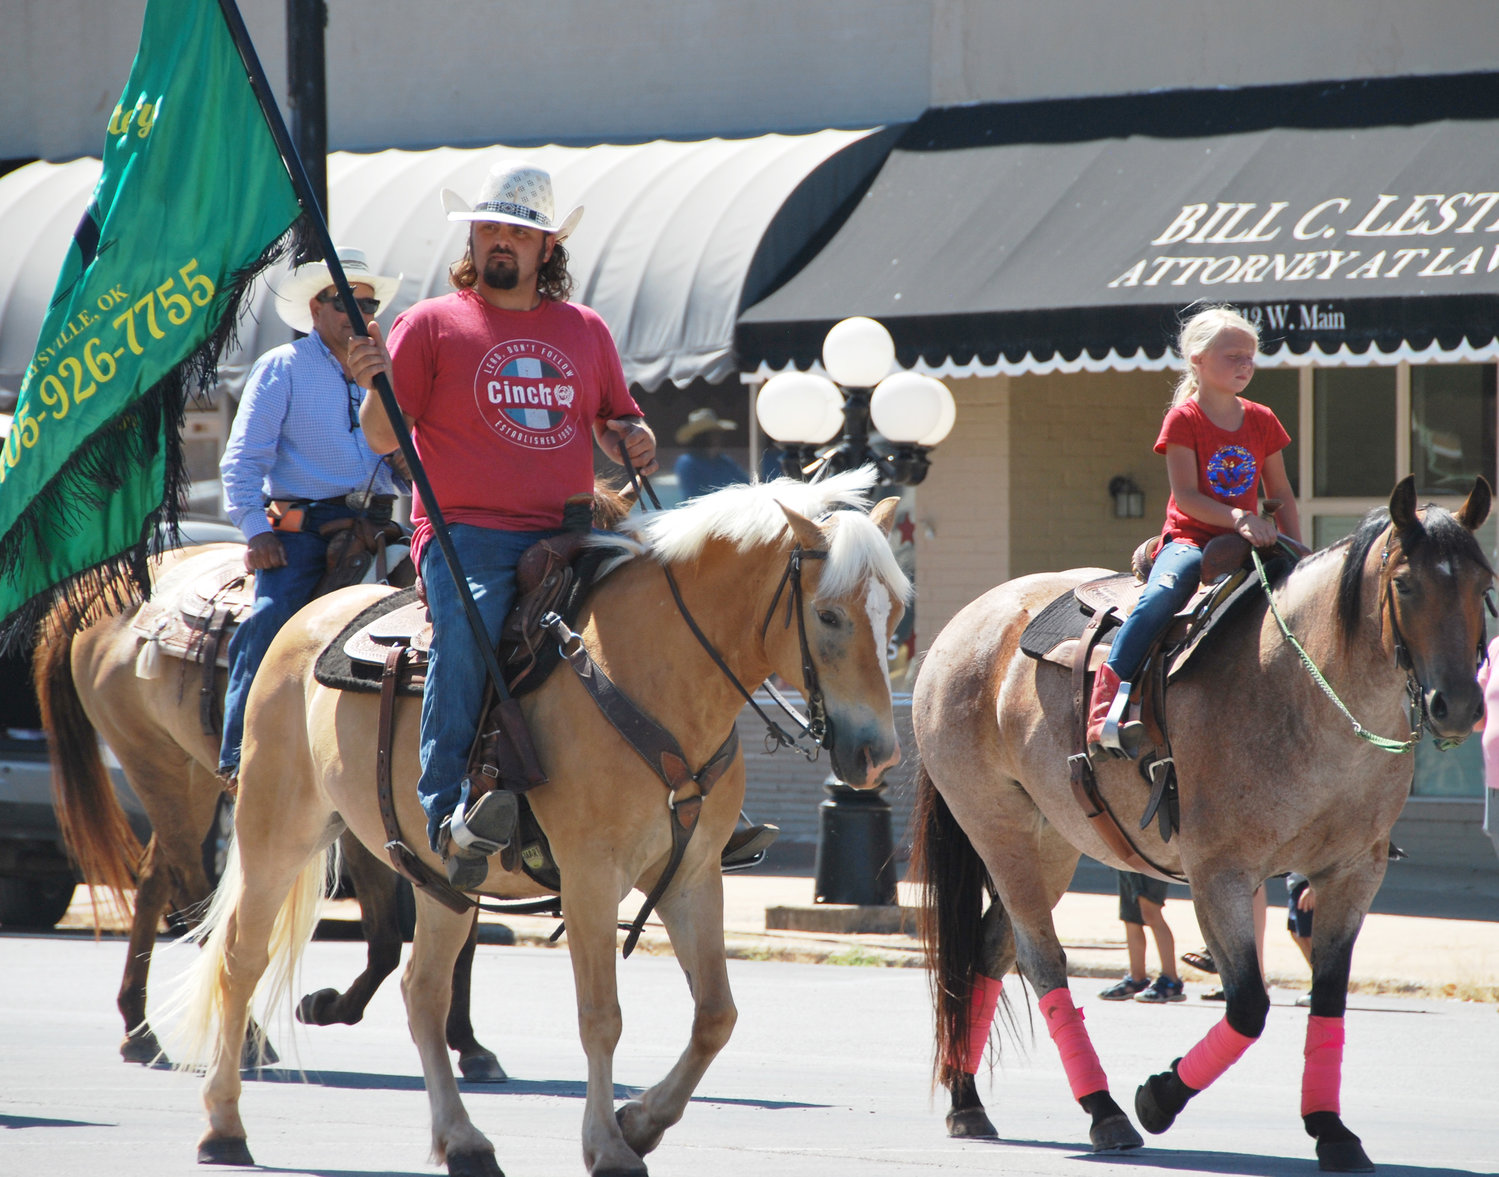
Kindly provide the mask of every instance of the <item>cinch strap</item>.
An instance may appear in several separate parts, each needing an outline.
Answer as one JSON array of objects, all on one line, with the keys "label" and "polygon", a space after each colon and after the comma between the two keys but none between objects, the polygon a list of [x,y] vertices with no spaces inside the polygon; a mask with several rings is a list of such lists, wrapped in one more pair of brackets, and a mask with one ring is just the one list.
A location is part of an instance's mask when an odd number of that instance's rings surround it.
[{"label": "cinch strap", "polygon": [[968,1009],[968,1033],[963,1071],[968,1074],[976,1074],[982,1061],[1003,984],[1003,980],[975,973]]},{"label": "cinch strap", "polygon": [[1324,1017],[1312,1015],[1308,1020],[1304,1051],[1301,1112],[1303,1116],[1316,1112],[1340,1112],[1340,1080],[1345,1038],[1345,1026],[1343,1017]]},{"label": "cinch strap", "polygon": [[1084,1025],[1082,1012],[1076,1009],[1069,990],[1064,987],[1049,992],[1038,1001],[1038,1006],[1045,1017],[1048,1030],[1059,1052],[1074,1099],[1081,1099],[1088,1095],[1107,1090],[1108,1082]]},{"label": "cinch strap", "polygon": [[1213,1026],[1205,1037],[1189,1051],[1177,1066],[1177,1073],[1182,1082],[1196,1091],[1204,1090],[1235,1063],[1255,1040],[1236,1031],[1229,1025],[1225,1017]]}]

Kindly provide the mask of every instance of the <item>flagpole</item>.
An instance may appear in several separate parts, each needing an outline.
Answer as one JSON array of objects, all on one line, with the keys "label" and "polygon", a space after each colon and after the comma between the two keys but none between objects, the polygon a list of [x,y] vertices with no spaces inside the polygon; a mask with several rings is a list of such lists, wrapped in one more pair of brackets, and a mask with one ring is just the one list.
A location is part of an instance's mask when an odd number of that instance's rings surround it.
[{"label": "flagpole", "polygon": [[[283,120],[235,0],[217,0],[263,114],[292,181],[299,202],[307,214],[355,334],[368,337],[368,329],[339,259],[325,218],[304,167]],[[476,605],[443,516],[387,376],[383,372],[376,375],[374,383],[446,563],[454,581],[469,624],[498,698],[504,703],[511,699],[495,650]]]}]

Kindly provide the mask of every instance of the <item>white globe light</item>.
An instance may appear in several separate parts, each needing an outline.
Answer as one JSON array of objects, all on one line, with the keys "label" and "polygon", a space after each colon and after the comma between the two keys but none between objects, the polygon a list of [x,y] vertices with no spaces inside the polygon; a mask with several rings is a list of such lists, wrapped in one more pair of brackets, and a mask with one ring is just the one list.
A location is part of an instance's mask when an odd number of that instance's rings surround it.
[{"label": "white globe light", "polygon": [[853,317],[840,322],[831,329],[825,339],[822,355],[824,367],[835,382],[848,387],[869,388],[875,385],[889,374],[895,358],[894,342],[886,328],[875,320],[865,317]]},{"label": "white globe light", "polygon": [[933,378],[905,370],[888,376],[875,387],[870,404],[871,418],[876,429],[890,441],[899,444],[918,444],[940,426],[943,413],[942,400],[944,396],[950,397],[945,387]]},{"label": "white globe light", "polygon": [[[812,444],[824,441],[838,432],[842,421],[842,395],[829,379],[812,373],[790,371],[771,377],[761,388],[756,401],[756,414],[760,425],[767,435],[778,441],[787,443]],[[837,421],[829,425],[831,414],[836,411]]]},{"label": "white globe light", "polygon": [[929,448],[940,444],[950,432],[955,422],[956,414],[955,399],[945,385],[932,378],[932,382],[940,391],[941,416],[936,427],[916,442],[920,446]]}]

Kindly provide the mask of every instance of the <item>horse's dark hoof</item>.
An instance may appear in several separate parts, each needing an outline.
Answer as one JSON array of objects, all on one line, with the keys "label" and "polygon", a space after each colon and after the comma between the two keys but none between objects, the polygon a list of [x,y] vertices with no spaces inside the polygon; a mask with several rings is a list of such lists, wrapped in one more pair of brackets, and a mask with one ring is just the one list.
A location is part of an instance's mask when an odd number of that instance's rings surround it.
[{"label": "horse's dark hoof", "polygon": [[449,1177],[505,1177],[492,1151],[484,1150],[464,1153],[449,1153],[447,1159]]},{"label": "horse's dark hoof", "polygon": [[279,1056],[267,1039],[257,1043],[253,1035],[248,1035],[242,1047],[240,1066],[242,1070],[254,1070],[274,1066],[279,1062]]},{"label": "horse's dark hoof", "polygon": [[463,1079],[472,1082],[503,1083],[508,1081],[508,1076],[492,1051],[482,1048],[460,1056],[458,1061],[459,1069]]},{"label": "horse's dark hoof", "polygon": [[169,1065],[158,1042],[149,1026],[143,1024],[127,1034],[120,1047],[121,1056],[124,1061],[149,1066],[156,1064],[164,1066]]},{"label": "horse's dark hoof", "polygon": [[1371,1172],[1375,1170],[1375,1166],[1365,1153],[1358,1138],[1349,1140],[1329,1141],[1316,1141],[1316,1152],[1321,1171],[1340,1172]]},{"label": "horse's dark hoof", "polygon": [[992,1139],[998,1137],[998,1132],[982,1106],[976,1106],[967,1108],[950,1110],[946,1116],[946,1125],[949,1136],[953,1138],[975,1138]]},{"label": "horse's dark hoof", "polygon": [[[664,1128],[656,1128],[639,1100],[633,1100],[623,1104],[616,1109],[616,1121],[629,1147],[640,1157],[647,1155],[658,1146],[664,1135]],[[616,1170],[620,1173],[645,1174],[644,1164],[638,1170]],[[617,1171],[612,1169],[606,1171],[612,1173]]]},{"label": "horse's dark hoof", "polygon": [[1179,1110],[1170,1110],[1161,1104],[1166,1097],[1164,1088],[1171,1075],[1169,1072],[1150,1076],[1137,1090],[1135,1098],[1136,1115],[1141,1127],[1152,1134],[1161,1134],[1171,1127]]},{"label": "horse's dark hoof", "polygon": [[1144,1144],[1143,1139],[1122,1111],[1091,1126],[1090,1133],[1092,1151],[1096,1153],[1121,1151],[1139,1148]]},{"label": "horse's dark hoof", "polygon": [[333,1024],[335,1020],[329,1012],[342,995],[337,989],[326,988],[304,996],[296,1007],[295,1016],[298,1022],[308,1025],[324,1026]]},{"label": "horse's dark hoof", "polygon": [[254,1162],[245,1138],[217,1137],[203,1140],[199,1145],[197,1160],[199,1164],[210,1164],[244,1166],[253,1166]]}]

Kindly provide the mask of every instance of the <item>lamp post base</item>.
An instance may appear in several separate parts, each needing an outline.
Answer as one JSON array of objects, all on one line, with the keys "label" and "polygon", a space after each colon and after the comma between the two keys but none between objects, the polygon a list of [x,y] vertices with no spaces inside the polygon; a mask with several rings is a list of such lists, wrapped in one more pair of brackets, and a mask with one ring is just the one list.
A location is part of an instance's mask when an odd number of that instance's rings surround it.
[{"label": "lamp post base", "polygon": [[828,796],[819,805],[818,835],[814,873],[814,902],[819,903],[871,906],[893,906],[898,904],[893,846],[891,808],[883,796],[884,785],[858,791],[829,776],[823,786]]}]

